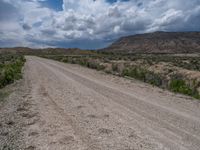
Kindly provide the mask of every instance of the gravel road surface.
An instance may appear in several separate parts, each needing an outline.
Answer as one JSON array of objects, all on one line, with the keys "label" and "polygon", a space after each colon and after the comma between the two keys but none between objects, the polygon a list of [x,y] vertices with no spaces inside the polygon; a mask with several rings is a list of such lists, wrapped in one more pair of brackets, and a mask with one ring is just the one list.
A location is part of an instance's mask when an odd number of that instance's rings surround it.
[{"label": "gravel road surface", "polygon": [[[16,124],[21,121],[18,126],[23,127],[18,129],[22,135],[18,137],[22,142],[21,147],[27,150],[32,150],[36,149],[41,150],[169,150],[200,150],[200,101],[181,95],[177,95],[135,80],[130,80],[110,75],[97,71],[82,67],[78,65],[67,64],[37,57],[31,56],[26,56],[27,61],[24,70],[24,77],[21,90],[21,101],[15,104],[15,115],[19,115],[18,120],[13,119]],[[8,103],[1,107],[1,117],[8,113],[6,107],[12,107],[11,99]],[[5,128],[10,125],[8,121],[6,125],[1,125]],[[7,139],[6,143],[9,143],[9,139]],[[0,135],[2,140],[2,136],[8,135]],[[0,144],[4,143],[1,140]]]}]

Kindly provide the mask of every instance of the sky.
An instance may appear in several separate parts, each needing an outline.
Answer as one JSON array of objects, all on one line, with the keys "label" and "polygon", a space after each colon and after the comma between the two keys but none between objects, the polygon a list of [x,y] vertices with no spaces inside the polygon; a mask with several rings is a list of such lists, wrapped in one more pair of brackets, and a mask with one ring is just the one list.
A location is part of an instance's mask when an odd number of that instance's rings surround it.
[{"label": "sky", "polygon": [[96,49],[105,47],[109,45],[120,37],[130,35],[146,33],[158,31],[178,32],[181,31],[200,31],[200,0],[0,0],[0,47],[30,47],[34,48],[57,47],[73,48],[92,49]]}]

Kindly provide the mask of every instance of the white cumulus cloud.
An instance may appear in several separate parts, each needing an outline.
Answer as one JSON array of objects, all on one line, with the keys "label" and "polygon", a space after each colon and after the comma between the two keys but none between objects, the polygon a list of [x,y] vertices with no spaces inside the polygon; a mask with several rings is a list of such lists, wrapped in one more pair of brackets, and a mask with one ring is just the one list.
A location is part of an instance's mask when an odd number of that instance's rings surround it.
[{"label": "white cumulus cloud", "polygon": [[97,48],[106,46],[121,36],[129,35],[139,33],[151,32],[160,30],[169,31],[200,31],[200,0],[140,0],[118,1],[114,3],[109,3],[108,0],[63,0],[62,10],[58,11],[43,5],[42,5],[41,1],[49,2],[45,0],[0,0],[0,44],[3,46],[29,46],[33,47],[53,46],[57,46],[89,48]]}]

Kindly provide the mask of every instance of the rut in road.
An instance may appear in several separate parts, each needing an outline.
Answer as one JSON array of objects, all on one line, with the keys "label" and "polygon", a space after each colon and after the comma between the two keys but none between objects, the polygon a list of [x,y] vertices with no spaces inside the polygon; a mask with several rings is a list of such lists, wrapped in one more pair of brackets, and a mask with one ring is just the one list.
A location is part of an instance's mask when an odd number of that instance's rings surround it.
[{"label": "rut in road", "polygon": [[121,150],[144,149],[183,149],[200,150],[200,109],[199,101],[181,95],[177,95],[136,81],[130,81],[122,78],[104,74],[90,69],[81,67],[77,65],[66,64],[54,61],[36,57],[27,56],[27,62],[25,66],[25,80],[29,83],[32,107],[31,111],[37,113],[37,118],[34,123],[27,127],[25,132],[27,145],[31,145],[37,149],[68,149],[72,150],[83,149]]}]

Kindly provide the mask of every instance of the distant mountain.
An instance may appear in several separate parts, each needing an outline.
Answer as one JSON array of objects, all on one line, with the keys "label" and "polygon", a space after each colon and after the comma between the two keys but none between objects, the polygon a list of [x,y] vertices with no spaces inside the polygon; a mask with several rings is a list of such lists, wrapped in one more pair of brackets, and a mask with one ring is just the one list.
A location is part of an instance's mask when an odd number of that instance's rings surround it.
[{"label": "distant mountain", "polygon": [[200,53],[200,32],[153,32],[155,33],[140,34],[131,36],[123,37],[118,40],[112,44],[107,48],[103,49],[102,51],[110,52],[129,53]]},{"label": "distant mountain", "polygon": [[51,48],[37,49],[33,49],[25,47],[16,47],[12,48],[0,48],[0,54],[10,53],[15,54],[32,55],[60,55],[58,54],[65,55],[65,54],[68,55],[85,54],[89,54],[93,52],[90,51],[82,50],[75,48],[68,48],[70,49],[62,48]]}]

